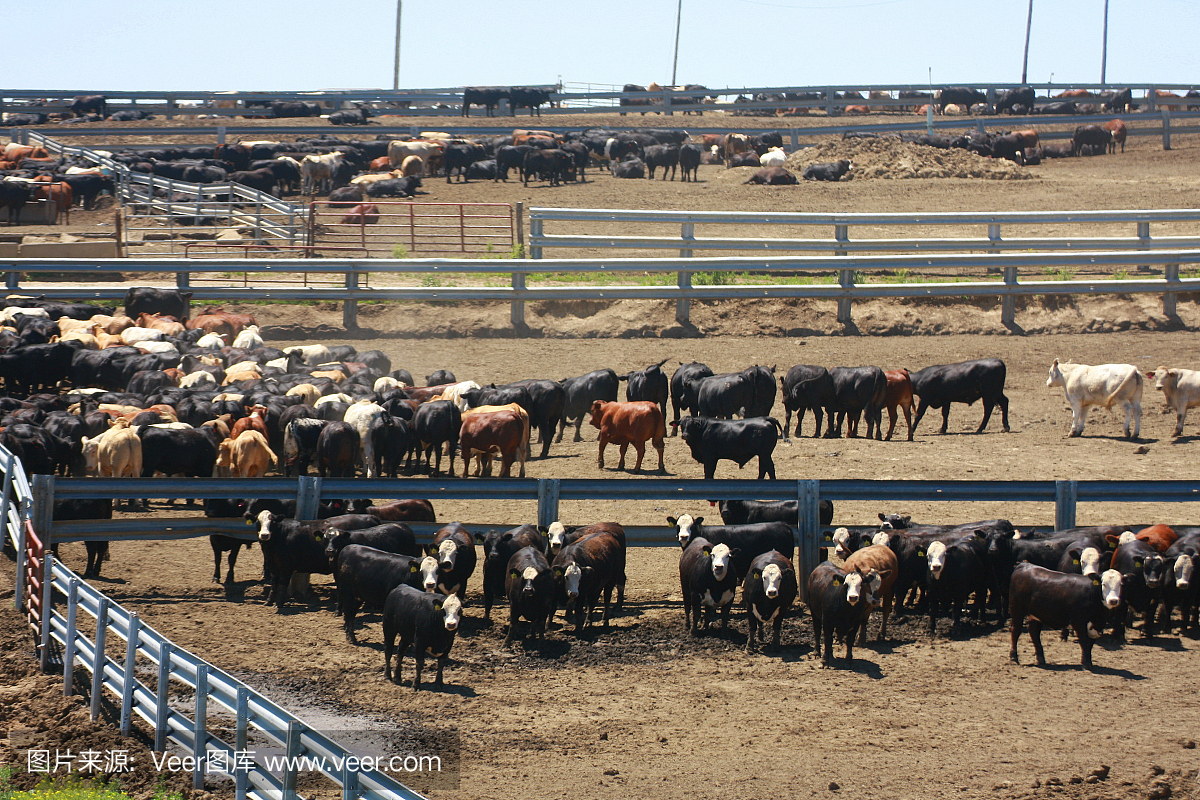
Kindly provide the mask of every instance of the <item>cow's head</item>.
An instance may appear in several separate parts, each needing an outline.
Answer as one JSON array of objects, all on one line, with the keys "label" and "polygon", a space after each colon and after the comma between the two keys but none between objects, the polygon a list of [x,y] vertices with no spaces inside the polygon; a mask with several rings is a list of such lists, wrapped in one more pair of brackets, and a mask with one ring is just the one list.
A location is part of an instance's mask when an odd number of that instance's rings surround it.
[{"label": "cow's head", "polygon": [[1178,556],[1172,566],[1173,575],[1176,587],[1181,590],[1185,590],[1189,589],[1193,577],[1194,569],[1193,557],[1185,553]]},{"label": "cow's head", "polygon": [[681,436],[685,442],[689,442],[694,437],[699,436],[706,424],[706,420],[700,417],[689,416],[681,419],[679,423],[679,431]]},{"label": "cow's head", "polygon": [[99,470],[99,437],[83,437],[81,441],[82,447],[82,455],[84,460],[86,473],[88,475],[97,475]]},{"label": "cow's head", "polygon": [[1156,554],[1143,557],[1141,566],[1143,578],[1147,587],[1151,589],[1155,589],[1161,587],[1166,574],[1166,561],[1159,555]]},{"label": "cow's head", "polygon": [[891,570],[885,570],[881,571],[873,568],[863,575],[863,586],[867,593],[867,602],[873,607],[881,606],[883,602],[882,593],[883,582],[891,575]]},{"label": "cow's head", "polygon": [[944,543],[935,541],[929,545],[926,554],[929,572],[932,578],[935,580],[939,579],[944,569],[946,553],[947,548]]},{"label": "cow's head", "polygon": [[427,554],[437,560],[440,569],[444,572],[452,570],[455,566],[457,554],[457,547],[454,541],[448,538],[443,540],[436,546],[431,544],[427,550]]},{"label": "cow's head", "polygon": [[601,427],[602,421],[604,414],[603,408],[608,404],[608,401],[595,400],[590,409],[590,424],[597,428]]},{"label": "cow's head", "polygon": [[840,527],[835,529],[832,536],[832,540],[835,544],[835,553],[839,558],[844,559],[848,557],[851,553],[850,544],[851,535],[847,527]]},{"label": "cow's head", "polygon": [[572,562],[564,566],[554,566],[555,579],[562,587],[568,601],[576,601],[580,594],[582,580],[593,573],[593,568],[589,566],[580,567],[577,563]]},{"label": "cow's head", "polygon": [[460,623],[462,607],[461,602],[457,595],[451,594],[437,601],[434,606],[435,610],[440,611],[442,615],[443,626],[448,631],[456,631]]},{"label": "cow's head", "polygon": [[773,599],[778,598],[781,587],[783,575],[783,569],[777,564],[769,564],[761,570],[755,570],[752,577],[756,580],[761,580],[764,593],[768,598]]},{"label": "cow's head", "polygon": [[715,545],[710,548],[705,548],[704,553],[710,557],[713,577],[718,581],[723,581],[728,573],[731,566],[731,561],[733,554],[737,551],[729,549],[728,545],[722,543]]},{"label": "cow's head", "polygon": [[1097,576],[1101,574],[1101,554],[1095,547],[1087,547],[1080,552],[1079,559],[1080,573],[1086,576],[1093,575]]},{"label": "cow's head", "polygon": [[333,528],[328,528],[323,533],[323,537],[325,544],[325,555],[332,561],[335,557],[339,549],[344,546],[349,539],[350,535],[349,531],[343,531]]},{"label": "cow's head", "polygon": [[911,515],[887,514],[879,513],[878,516],[882,524],[880,528],[886,530],[895,529],[905,529],[911,526]]},{"label": "cow's head", "polygon": [[1114,609],[1118,607],[1121,601],[1122,577],[1120,572],[1110,568],[1102,574],[1098,579],[1101,590],[1102,601],[1108,609]]},{"label": "cow's head", "polygon": [[521,580],[521,595],[528,598],[533,597],[536,592],[536,586],[535,582],[540,574],[540,570],[534,566],[529,566],[521,570],[515,568],[510,571],[510,580],[514,581]]},{"label": "cow's head", "polygon": [[872,545],[890,546],[890,536],[888,532],[882,530],[873,535],[871,541]]},{"label": "cow's head", "polygon": [[704,518],[703,516],[693,518],[691,515],[684,514],[677,518],[669,516],[667,517],[669,525],[676,529],[677,538],[682,548],[686,548],[690,541],[700,535],[699,530]]},{"label": "cow's head", "polygon": [[1176,389],[1179,374],[1177,370],[1170,369],[1160,366],[1153,371],[1144,373],[1146,378],[1155,380],[1155,388],[1160,391],[1164,391],[1164,387],[1168,387],[1172,389]]},{"label": "cow's head", "polygon": [[834,578],[834,586],[844,585],[844,590],[846,601],[852,605],[856,605],[861,600],[863,584],[863,577],[860,571],[856,568],[854,572],[847,573],[844,578]]},{"label": "cow's head", "polygon": [[561,550],[565,543],[566,530],[564,525],[559,520],[551,523],[546,532],[548,543],[551,553],[556,554]]},{"label": "cow's head", "polygon": [[429,592],[434,592],[437,586],[438,568],[438,560],[432,556],[425,556],[419,563],[418,569],[421,575],[421,585],[424,591]]},{"label": "cow's head", "polygon": [[1061,386],[1065,384],[1065,378],[1060,366],[1059,359],[1055,358],[1049,370],[1048,377],[1046,384],[1048,387]]},{"label": "cow's head", "polygon": [[283,516],[264,510],[259,513],[255,521],[260,542],[267,542],[278,529],[279,522],[283,520]]}]

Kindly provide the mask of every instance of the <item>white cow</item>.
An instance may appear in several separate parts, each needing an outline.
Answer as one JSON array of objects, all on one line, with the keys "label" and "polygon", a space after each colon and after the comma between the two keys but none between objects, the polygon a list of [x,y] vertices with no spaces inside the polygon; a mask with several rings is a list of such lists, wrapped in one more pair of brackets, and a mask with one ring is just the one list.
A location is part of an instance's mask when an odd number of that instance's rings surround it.
[{"label": "white cow", "polygon": [[1167,407],[1176,410],[1177,422],[1173,435],[1177,437],[1182,435],[1188,408],[1200,406],[1200,371],[1175,368],[1167,368],[1159,366],[1153,373],[1146,373],[1146,377],[1155,379],[1155,388],[1163,392]]},{"label": "white cow", "polygon": [[[1089,406],[1097,406],[1110,409],[1115,405],[1121,406],[1125,413],[1124,432],[1126,437],[1136,439],[1140,436],[1141,406],[1143,383],[1142,374],[1137,367],[1129,364],[1106,364],[1094,366],[1069,363],[1061,364],[1056,358],[1049,370],[1047,386],[1062,386],[1072,410],[1072,425],[1069,435],[1074,438],[1082,434]],[[1132,435],[1130,423],[1131,417],[1133,421]]]},{"label": "white cow", "polygon": [[368,399],[360,400],[349,407],[344,414],[343,421],[351,425],[358,433],[359,444],[358,459],[364,466],[364,471],[367,478],[377,477],[376,466],[376,457],[373,438],[371,433],[372,429],[382,418],[385,412],[382,407]]},{"label": "white cow", "polygon": [[782,148],[773,146],[760,156],[760,165],[765,168],[770,167],[783,167],[786,162],[787,156]]},{"label": "white cow", "polygon": [[195,347],[211,349],[219,349],[225,346],[226,342],[222,335],[211,333],[206,333],[197,340]]},{"label": "white cow", "polygon": [[132,327],[121,331],[120,338],[125,345],[133,345],[140,342],[149,341],[160,341],[164,339],[164,335],[162,331],[141,327]]},{"label": "white cow", "polygon": [[334,152],[321,155],[306,155],[300,163],[302,184],[301,193],[308,196],[315,196],[319,189],[321,194],[326,194],[333,189],[334,176],[344,160],[344,154],[340,152]]},{"label": "white cow", "polygon": [[231,347],[250,350],[261,348],[265,345],[260,334],[260,328],[256,325],[249,325],[239,332]]},{"label": "white cow", "polygon": [[400,167],[407,156],[416,156],[422,159],[427,168],[431,167],[430,161],[440,160],[442,152],[442,145],[433,142],[407,141],[391,140],[388,146],[388,157],[392,168]]},{"label": "white cow", "polygon": [[294,346],[283,349],[284,355],[290,355],[294,352],[299,353],[304,359],[305,365],[311,367],[315,367],[325,362],[332,361],[333,357],[333,353],[326,345],[306,345],[302,346]]}]

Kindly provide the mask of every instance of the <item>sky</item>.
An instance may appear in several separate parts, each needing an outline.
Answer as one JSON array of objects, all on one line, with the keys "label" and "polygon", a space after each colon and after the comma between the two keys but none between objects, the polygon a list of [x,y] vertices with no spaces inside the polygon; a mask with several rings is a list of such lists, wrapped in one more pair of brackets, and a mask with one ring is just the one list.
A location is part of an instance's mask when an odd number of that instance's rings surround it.
[{"label": "sky", "polygon": [[[242,0],[236,3],[200,4],[170,0],[41,0],[38,18],[70,22],[69,46],[47,50],[43,38],[17,35],[6,41],[5,88],[75,90],[296,90],[392,88],[396,0],[351,0],[342,6],[322,0]],[[1029,0],[682,0],[677,82],[702,84],[711,88],[891,84],[1019,83]],[[623,84],[671,83],[677,0],[606,0],[602,3],[504,4],[495,0],[402,0],[400,88],[437,88],[469,85],[598,84],[598,91]],[[1200,83],[1200,61],[1194,41],[1200,32],[1200,4],[1192,0],[1109,0],[1108,83]],[[1100,80],[1104,0],[1034,0],[1027,79],[1033,83],[1088,83]]]}]

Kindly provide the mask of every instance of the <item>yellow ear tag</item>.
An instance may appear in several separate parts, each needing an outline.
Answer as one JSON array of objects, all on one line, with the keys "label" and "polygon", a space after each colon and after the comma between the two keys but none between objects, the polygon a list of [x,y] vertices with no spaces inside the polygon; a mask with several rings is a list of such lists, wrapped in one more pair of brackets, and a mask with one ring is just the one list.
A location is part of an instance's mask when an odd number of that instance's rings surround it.
[{"label": "yellow ear tag", "polygon": [[842,582],[840,578],[835,578],[833,582],[834,587],[835,586],[839,586],[843,583]]},{"label": "yellow ear tag", "polygon": [[1080,559],[1077,558],[1072,560],[1072,564],[1078,566],[1081,564]]}]

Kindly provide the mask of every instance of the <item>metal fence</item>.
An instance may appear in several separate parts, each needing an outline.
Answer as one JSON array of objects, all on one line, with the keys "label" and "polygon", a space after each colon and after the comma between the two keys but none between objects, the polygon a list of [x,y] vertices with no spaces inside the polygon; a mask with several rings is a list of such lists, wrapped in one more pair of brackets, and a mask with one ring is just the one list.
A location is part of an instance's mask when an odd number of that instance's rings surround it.
[{"label": "metal fence", "polygon": [[402,257],[401,253],[446,253],[506,256],[512,253],[521,225],[513,205],[505,203],[424,203],[379,201],[367,199],[359,208],[375,207],[354,214],[344,203],[312,202],[308,210],[308,243],[315,247],[340,247],[355,246],[366,250],[373,257]]}]

